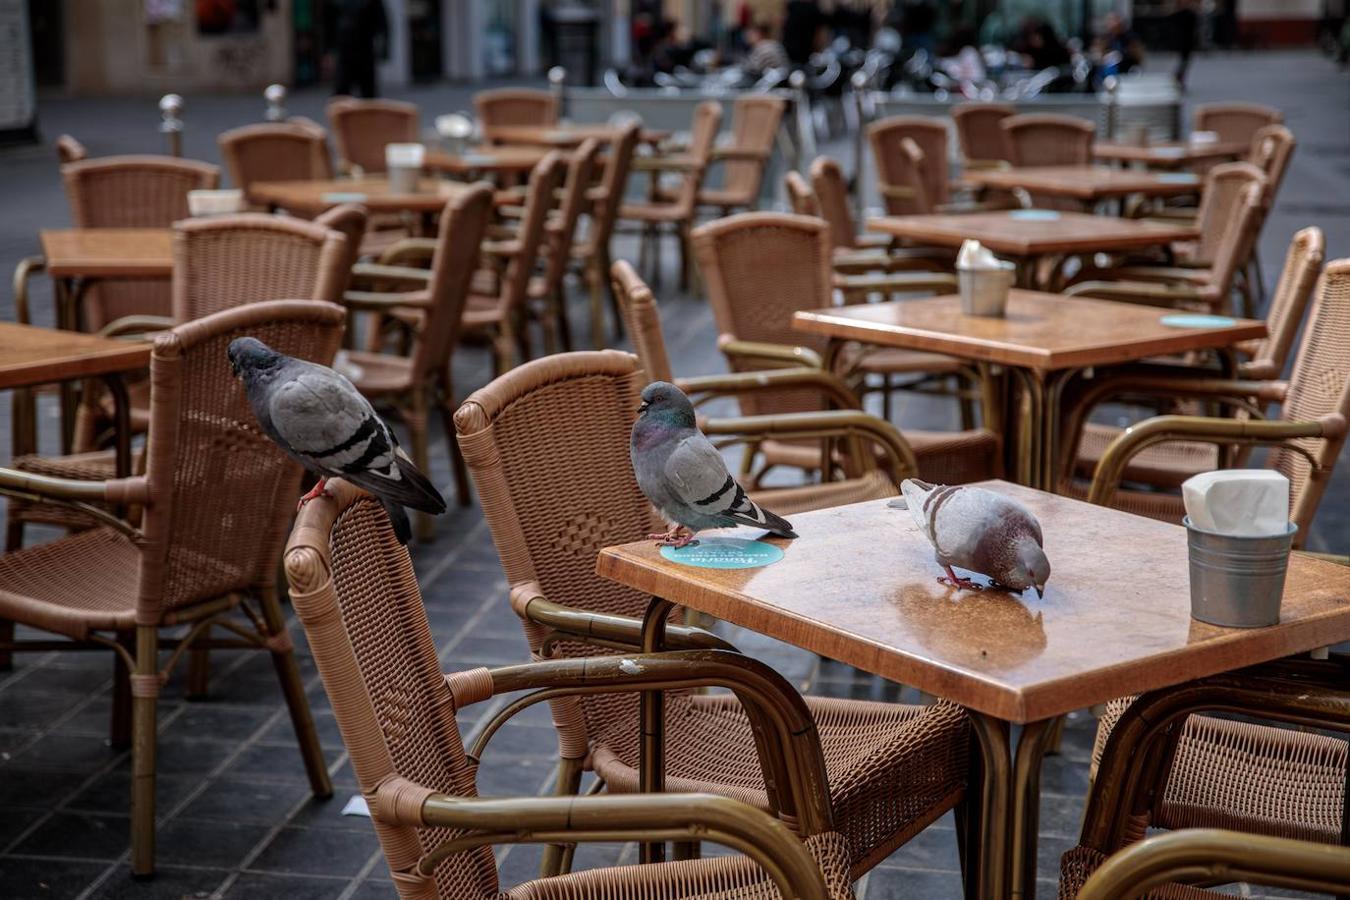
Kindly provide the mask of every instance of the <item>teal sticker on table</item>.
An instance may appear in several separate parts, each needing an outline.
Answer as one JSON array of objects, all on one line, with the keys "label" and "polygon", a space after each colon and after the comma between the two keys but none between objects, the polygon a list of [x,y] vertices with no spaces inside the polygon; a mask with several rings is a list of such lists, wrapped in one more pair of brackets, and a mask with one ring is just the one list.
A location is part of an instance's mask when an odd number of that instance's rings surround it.
[{"label": "teal sticker on table", "polygon": [[1020,209],[1009,212],[1010,218],[1020,221],[1056,221],[1060,219],[1060,213],[1053,210],[1031,209]]},{"label": "teal sticker on table", "polygon": [[1214,328],[1229,327],[1235,325],[1237,320],[1233,318],[1225,316],[1202,314],[1169,314],[1161,317],[1160,322],[1168,326],[1183,328]]},{"label": "teal sticker on table", "polygon": [[367,200],[367,194],[358,192],[327,192],[322,195],[323,202],[330,203],[361,203]]},{"label": "teal sticker on table", "polygon": [[662,547],[660,551],[663,558],[679,564],[708,569],[745,569],[763,567],[777,562],[784,557],[784,551],[778,546],[756,540],[722,537],[700,538],[697,543],[688,545],[682,548]]},{"label": "teal sticker on table", "polygon": [[1199,184],[1199,177],[1193,173],[1180,172],[1178,173],[1160,173],[1155,175],[1160,183],[1181,184]]},{"label": "teal sticker on table", "polygon": [[476,166],[488,166],[493,165],[496,161],[496,157],[484,154],[466,154],[460,158],[465,165]]}]

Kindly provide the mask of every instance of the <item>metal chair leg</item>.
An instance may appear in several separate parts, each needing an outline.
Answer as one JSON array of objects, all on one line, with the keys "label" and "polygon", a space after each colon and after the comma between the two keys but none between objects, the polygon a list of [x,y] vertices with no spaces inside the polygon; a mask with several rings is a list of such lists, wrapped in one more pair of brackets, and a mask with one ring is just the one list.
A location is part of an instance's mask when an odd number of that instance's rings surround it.
[{"label": "metal chair leg", "polygon": [[265,626],[268,630],[268,645],[289,711],[314,797],[325,798],[331,796],[333,789],[290,640],[288,635],[275,588],[269,586],[259,591],[259,600]]},{"label": "metal chair leg", "polygon": [[155,847],[155,780],[157,725],[157,699],[160,688],[158,665],[158,632],[155,626],[138,626],[136,632],[135,671],[130,675],[132,700],[132,737],[131,866],[134,876],[153,875]]}]

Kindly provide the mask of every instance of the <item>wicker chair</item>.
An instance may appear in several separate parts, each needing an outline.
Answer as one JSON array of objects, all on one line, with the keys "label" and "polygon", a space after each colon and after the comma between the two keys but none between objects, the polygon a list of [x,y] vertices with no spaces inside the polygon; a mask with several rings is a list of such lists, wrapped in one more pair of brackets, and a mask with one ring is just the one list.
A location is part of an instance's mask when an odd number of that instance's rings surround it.
[{"label": "wicker chair", "polygon": [[[298,517],[284,560],[293,603],[304,627],[399,896],[408,900],[570,900],[690,900],[735,897],[747,900],[851,900],[848,844],[832,827],[817,743],[801,698],[779,676],[754,661],[726,651],[657,653],[641,656],[646,675],[625,674],[633,657],[561,658],[508,667],[443,674],[408,552],[397,542],[377,501],[340,480],[333,480],[326,495],[307,504]],[[645,684],[682,685],[694,680],[728,686],[769,719],[765,705],[808,729],[803,740],[771,728],[761,737],[762,752],[788,758],[817,775],[804,845],[782,822],[735,799],[702,795],[659,795],[478,798],[475,782],[483,741],[466,751],[455,714],[467,705],[525,689],[541,689],[564,696],[553,703],[575,710],[579,695],[602,689],[611,693],[582,698],[591,705],[623,703]],[[562,841],[569,846],[618,837],[622,840],[679,838],[728,844],[749,856],[602,869],[537,879],[509,889],[500,886],[491,844],[547,843],[549,870],[560,870]]]},{"label": "wicker chair", "polygon": [[1193,130],[1215,132],[1221,142],[1248,144],[1263,126],[1282,124],[1284,116],[1280,110],[1259,104],[1236,102],[1200,104],[1194,110],[1192,124]]},{"label": "wicker chair", "polygon": [[[1137,844],[1150,829],[1179,829],[1152,841],[1156,877],[1149,880],[1150,896],[1194,900],[1220,896],[1200,887],[1247,881],[1342,895],[1350,881],[1350,850],[1342,846],[1350,727],[1350,702],[1345,689],[1348,672],[1345,657],[1334,654],[1329,661],[1290,659],[1196,681],[1113,704],[1114,731],[1102,747],[1078,845],[1061,857],[1060,898],[1118,896],[1077,890],[1096,871],[1109,883],[1121,864],[1107,859],[1123,847]],[[1290,841],[1308,842],[1293,864],[1274,870],[1282,878],[1272,881],[1248,876],[1260,872],[1271,850],[1287,851]],[[1183,867],[1157,843],[1186,846],[1197,839],[1208,854]],[[1204,839],[1211,828],[1225,829],[1223,849]]]},{"label": "wicker chair", "polygon": [[677,236],[681,253],[680,286],[687,290],[692,281],[692,254],[689,247],[689,238],[697,212],[697,200],[712,153],[722,114],[720,105],[714,101],[704,101],[696,108],[693,119],[691,142],[686,152],[675,156],[653,157],[634,157],[632,169],[651,173],[674,172],[680,176],[680,187],[672,194],[666,195],[655,189],[653,198],[641,203],[625,203],[621,205],[617,218],[638,223],[641,234],[639,265],[644,267],[650,250],[654,272],[660,273],[660,231],[663,225],[672,228]]},{"label": "wicker chair", "polygon": [[526,126],[549,127],[557,125],[560,111],[556,95],[552,91],[520,88],[501,88],[477,91],[473,99],[475,112],[484,140],[491,144],[499,141],[494,129],[503,126]]},{"label": "wicker chair", "polygon": [[[1296,144],[1293,134],[1282,125],[1268,125],[1258,130],[1253,139],[1249,161],[1265,174],[1267,181],[1267,193],[1264,209],[1266,216],[1274,208],[1277,195],[1287,173]],[[1243,297],[1252,307],[1264,301],[1264,280],[1260,261],[1259,240],[1254,243],[1244,270],[1244,284],[1248,287]]]},{"label": "wicker chair", "polygon": [[763,94],[744,94],[734,101],[731,128],[734,141],[728,146],[718,146],[713,149],[710,165],[723,164],[723,181],[719,188],[702,187],[698,195],[698,205],[706,207],[715,207],[725,216],[738,209],[753,209],[757,207],[765,172],[768,166],[786,107],[783,99]]},{"label": "wicker chair", "polygon": [[549,213],[564,176],[565,164],[560,153],[550,152],[533,169],[529,179],[524,210],[514,237],[509,241],[485,243],[483,249],[485,258],[493,267],[488,277],[475,279],[463,320],[465,332],[486,333],[492,341],[494,372],[500,374],[511,368],[516,361],[522,362],[532,357],[528,331],[530,286],[548,238]]},{"label": "wicker chair", "polygon": [[[243,392],[234,382],[225,351],[232,339],[249,334],[288,354],[327,364],[337,349],[344,315],[340,307],[305,300],[253,304],[182,325],[156,337],[151,366],[151,432],[144,475],[104,482],[78,481],[0,469],[0,486],[47,502],[73,505],[98,519],[98,528],[0,556],[0,612],[8,639],[14,621],[71,639],[70,649],[99,647],[116,651],[117,673],[114,700],[115,739],[132,735],[132,871],[140,876],[152,872],[154,853],[156,700],[162,684],[185,650],[211,646],[210,628],[221,627],[271,653],[290,709],[314,794],[328,797],[330,784],[276,594],[276,575],[286,527],[293,512],[301,471],[258,428]],[[160,629],[190,625],[162,669]],[[140,508],[140,525],[136,528],[107,511],[114,504]],[[229,614],[243,606],[251,625],[237,623]],[[53,650],[51,641],[34,642],[32,649]],[[22,640],[6,649],[27,650]]]},{"label": "wicker chair", "polygon": [[82,161],[88,157],[88,152],[84,145],[70,134],[62,134],[57,138],[55,145],[59,161],[62,165]]},{"label": "wicker chair", "polygon": [[332,175],[326,132],[315,127],[289,123],[267,123],[249,125],[229,130],[219,135],[217,142],[231,181],[236,187],[246,191],[254,181],[309,180],[331,179]]},{"label": "wicker chair", "polygon": [[[928,212],[932,206],[944,204],[949,201],[948,126],[946,120],[919,116],[895,116],[876,121],[867,127],[867,134],[872,151],[879,187],[888,215],[903,215]],[[909,158],[904,154],[901,145],[905,138],[912,139],[926,155],[931,164],[925,173],[926,201],[916,198],[912,186]],[[930,208],[922,207],[925,201]]]},{"label": "wicker chair", "polygon": [[1003,121],[1017,114],[1013,104],[977,102],[963,102],[952,107],[951,116],[954,123],[959,145],[966,168],[987,168],[1003,166],[1010,163],[1007,145],[1001,126]]},{"label": "wicker chair", "polygon": [[342,290],[346,289],[352,272],[359,260],[362,250],[362,242],[366,232],[370,217],[369,212],[366,207],[360,204],[345,203],[332,207],[313,219],[314,223],[337,232],[345,238],[343,261],[339,269],[345,279]]},{"label": "wicker chair", "polygon": [[398,101],[342,98],[331,101],[327,107],[327,115],[336,146],[338,172],[346,173],[361,172],[367,175],[386,172],[385,146],[390,143],[420,142],[419,112],[415,104]]},{"label": "wicker chair", "polygon": [[798,172],[790,169],[784,176],[784,192],[788,200],[790,211],[797,215],[816,217],[822,216],[820,209],[810,183]]},{"label": "wicker chair", "polygon": [[[587,227],[584,236],[572,243],[572,255],[588,288],[592,346],[598,349],[605,345],[605,332],[603,294],[610,289],[608,273],[611,263],[610,242],[623,200],[634,153],[639,141],[641,129],[637,123],[628,123],[609,145],[598,185],[590,189],[586,196],[590,202]],[[621,325],[616,300],[611,292],[610,297],[617,331]]]},{"label": "wicker chair", "polygon": [[1093,122],[1078,117],[1050,114],[1021,114],[1004,119],[1000,124],[1005,137],[1008,160],[1015,166],[1084,165],[1092,162],[1092,146],[1097,128]]},{"label": "wicker chair", "polygon": [[[343,351],[341,363],[357,387],[374,402],[395,406],[409,431],[411,456],[420,470],[429,471],[427,439],[428,417],[434,408],[442,412],[459,502],[466,506],[470,501],[468,479],[451,424],[455,404],[451,360],[459,333],[472,279],[492,209],[492,189],[482,183],[452,198],[443,209],[430,270],[381,267],[379,274],[384,283],[405,288],[401,293],[350,291],[343,298],[352,311],[384,312],[394,309],[415,309],[422,313],[412,354],[405,356],[371,352]],[[431,517],[421,513],[416,519],[419,540],[432,537]]]},{"label": "wicker chair", "polygon": [[1180,266],[1127,265],[1105,270],[1085,269],[1067,290],[1067,294],[1203,310],[1207,312],[1226,312],[1233,300],[1235,284],[1257,241],[1265,210],[1266,180],[1259,170],[1247,163],[1230,163],[1215,167],[1207,174],[1207,190],[1198,225],[1201,237]]},{"label": "wicker chair", "polygon": [[[1282,272],[1268,311],[1266,338],[1244,343],[1236,348],[1241,357],[1234,374],[1242,380],[1275,380],[1284,373],[1291,348],[1301,325],[1324,261],[1325,241],[1320,229],[1309,227],[1297,233],[1290,245]],[[1221,455],[1215,445],[1177,442],[1152,446],[1137,455],[1125,473],[1126,481],[1164,488],[1175,488],[1192,475],[1219,468]],[[1078,475],[1090,478],[1107,448],[1125,429],[1089,421],[1081,428],[1075,466]],[[1085,406],[1078,415],[1086,415],[1090,410]]]},{"label": "wicker chair", "polygon": [[1180,495],[1120,489],[1122,478],[1134,456],[1145,448],[1173,441],[1201,442],[1220,446],[1272,446],[1265,464],[1287,476],[1291,484],[1291,520],[1300,527],[1293,544],[1302,547],[1346,436],[1346,419],[1350,414],[1350,343],[1344,338],[1350,331],[1350,259],[1328,263],[1299,346],[1289,382],[1228,380],[1197,374],[1185,379],[1179,374],[1163,377],[1126,373],[1113,377],[1103,375],[1103,384],[1089,400],[1095,404],[1117,396],[1145,395],[1216,402],[1254,411],[1264,404],[1280,404],[1279,419],[1160,416],[1130,427],[1105,450],[1095,473],[1089,495],[1091,501],[1177,523],[1184,513]]},{"label": "wicker chair", "polygon": [[651,291],[628,262],[620,260],[612,268],[614,286],[640,364],[647,380],[674,382],[699,405],[717,397],[739,398],[765,391],[781,391],[787,387],[816,390],[821,399],[820,412],[700,420],[700,427],[722,446],[760,442],[768,437],[830,442],[843,478],[798,486],[760,489],[751,493],[754,500],[784,515],[897,495],[901,480],[919,475],[918,462],[907,441],[890,423],[863,412],[845,385],[831,374],[806,366],[676,379],[671,369],[657,306]]},{"label": "wicker chair", "polygon": [[[693,237],[719,333],[719,346],[733,372],[755,371],[787,365],[825,368],[826,340],[799,332],[791,326],[794,312],[832,306],[831,242],[828,229],[821,220],[774,213],[744,213],[701,226]],[[991,432],[935,433],[908,431],[904,434],[916,453],[923,478],[941,483],[960,483],[996,476],[999,441]],[[958,369],[947,356],[878,349],[849,355],[840,360],[839,374],[848,377],[875,371],[954,374]],[[743,473],[752,477],[747,487],[755,487],[769,469],[780,464],[813,472],[821,470],[820,443],[792,442],[770,438],[746,451]],[[783,390],[743,397],[741,410],[752,416],[821,410],[820,392]],[[773,259],[776,265],[766,270],[764,259]]]},{"label": "wicker chair", "polygon": [[[609,351],[555,355],[520,367],[471,396],[455,415],[457,431],[511,588],[512,607],[520,616],[534,658],[593,658],[598,644],[633,646],[649,597],[596,576],[597,550],[647,534],[657,523],[633,476],[627,444],[644,374],[630,354]],[[963,712],[944,701],[925,707],[808,698],[806,702],[818,731],[837,828],[848,840],[853,878],[862,874],[958,802],[964,792],[969,734]],[[736,698],[678,691],[665,691],[665,781],[667,790],[716,792],[776,812],[789,791],[768,789],[754,750],[753,728]],[[583,760],[604,780],[611,794],[637,790],[638,722],[636,698],[595,695],[551,701],[563,755],[559,791],[575,791]],[[676,647],[720,640],[699,630],[673,625],[666,628]]]},{"label": "wicker chair", "polygon": [[[190,215],[186,196],[190,190],[218,188],[220,168],[204,163],[161,156],[112,156],[62,165],[62,174],[70,204],[73,224],[78,228],[166,228]],[[91,330],[97,330],[126,315],[170,315],[170,285],[161,279],[103,281],[82,294],[83,323]]]}]

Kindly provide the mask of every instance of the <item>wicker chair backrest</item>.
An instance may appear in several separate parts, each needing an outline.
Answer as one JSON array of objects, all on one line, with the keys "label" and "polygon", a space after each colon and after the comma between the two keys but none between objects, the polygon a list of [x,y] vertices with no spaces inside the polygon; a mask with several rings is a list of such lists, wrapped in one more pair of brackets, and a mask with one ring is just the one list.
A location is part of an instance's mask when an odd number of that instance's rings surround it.
[{"label": "wicker chair backrest", "polygon": [[325,132],[312,126],[279,122],[247,125],[222,133],[218,138],[218,144],[232,183],[237,188],[246,189],[255,181],[310,180],[327,179],[333,177]]},{"label": "wicker chair backrest", "polygon": [[419,112],[416,104],[389,100],[373,100],[345,98],[331,101],[326,110],[334,138],[340,169],[347,172],[358,166],[366,175],[387,171],[385,148],[388,143],[416,142],[420,140]]},{"label": "wicker chair backrest", "polygon": [[1001,126],[1002,121],[1016,114],[1016,108],[1011,104],[972,102],[955,105],[951,112],[963,158],[968,161],[1008,161],[1007,147]]},{"label": "wicker chair backrest", "polygon": [[[910,184],[909,159],[902,151],[901,142],[910,137],[923,151],[930,163],[928,171],[924,174],[929,202],[936,204],[947,203],[949,198],[948,123],[942,119],[920,116],[895,116],[880,120],[868,126],[867,131],[878,179],[881,184],[896,187],[906,187]],[[913,201],[902,197],[886,197],[886,208],[890,215],[902,215],[922,212]]]},{"label": "wicker chair backrest", "polygon": [[1089,120],[1077,117],[1053,114],[1021,114],[1004,119],[1001,123],[1007,142],[1007,156],[1014,166],[1084,165],[1092,162],[1092,145],[1095,137],[1096,125]]}]

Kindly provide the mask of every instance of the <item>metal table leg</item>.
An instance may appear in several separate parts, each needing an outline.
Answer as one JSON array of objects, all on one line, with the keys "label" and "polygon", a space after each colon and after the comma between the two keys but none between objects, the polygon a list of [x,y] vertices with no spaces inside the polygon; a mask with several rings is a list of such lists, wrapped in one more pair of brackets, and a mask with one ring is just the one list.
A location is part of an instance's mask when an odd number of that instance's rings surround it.
[{"label": "metal table leg", "polygon": [[114,412],[116,476],[120,478],[131,476],[131,418],[130,403],[125,384],[120,374],[111,373],[103,376],[103,380],[113,400]]},{"label": "metal table leg", "polygon": [[1025,724],[1017,744],[1012,775],[1011,842],[1010,853],[1010,897],[1034,900],[1036,888],[1039,810],[1039,779],[1043,758],[1052,741],[1058,719],[1049,719]]},{"label": "metal table leg", "polygon": [[[643,691],[640,695],[640,724],[639,789],[645,793],[661,793],[664,789],[664,694],[661,690]],[[653,597],[644,615],[642,634],[642,649],[644,653],[656,652],[663,648],[667,620],[675,604],[659,597]],[[642,843],[640,847],[640,862],[645,863],[664,861],[665,845],[658,843]]]},{"label": "metal table leg", "polygon": [[980,745],[983,765],[980,810],[980,833],[977,868],[980,882],[978,896],[986,900],[1006,900],[1008,893],[1009,812],[1010,808],[1012,763],[1008,722],[970,710],[971,722]]}]

